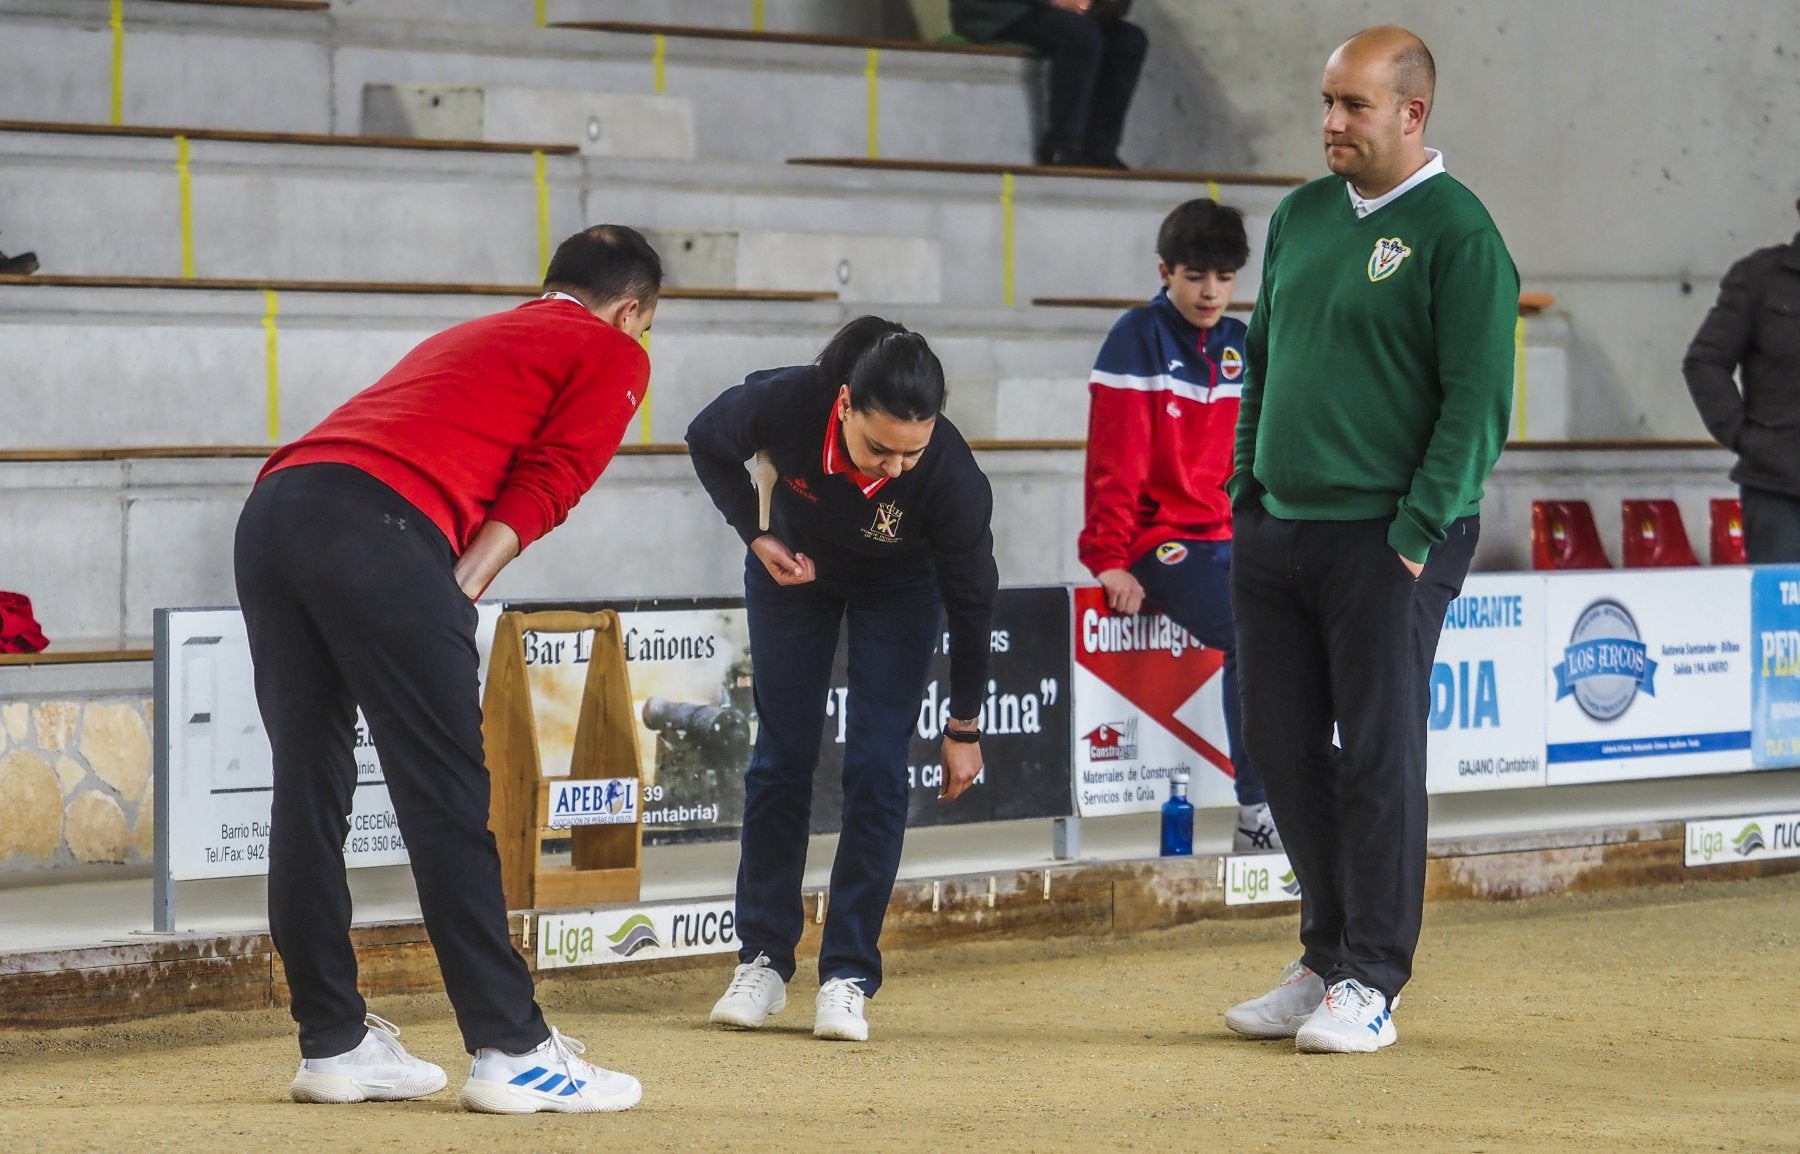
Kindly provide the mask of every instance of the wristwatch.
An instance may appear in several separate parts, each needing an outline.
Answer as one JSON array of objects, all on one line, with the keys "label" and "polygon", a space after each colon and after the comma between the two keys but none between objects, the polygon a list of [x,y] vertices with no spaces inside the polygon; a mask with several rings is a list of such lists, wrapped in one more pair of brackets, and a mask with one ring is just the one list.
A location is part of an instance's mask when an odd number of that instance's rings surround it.
[{"label": "wristwatch", "polygon": [[[958,729],[945,725],[943,736],[948,740],[960,743],[973,744],[979,742],[982,736],[980,728],[968,729]],[[960,719],[950,719],[954,721]]]}]

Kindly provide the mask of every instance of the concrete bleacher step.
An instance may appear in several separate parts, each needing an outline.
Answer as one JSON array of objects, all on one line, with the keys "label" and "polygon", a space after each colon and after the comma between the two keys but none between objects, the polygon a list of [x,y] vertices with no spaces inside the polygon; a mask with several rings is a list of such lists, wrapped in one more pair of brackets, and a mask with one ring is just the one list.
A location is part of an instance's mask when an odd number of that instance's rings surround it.
[{"label": "concrete bleacher step", "polygon": [[780,289],[834,284],[839,300],[884,303],[932,303],[942,300],[942,259],[939,244],[929,238],[843,233],[813,233],[774,231],[681,231],[655,228],[647,236],[663,258],[666,284],[679,287],[700,286],[770,287]]},{"label": "concrete bleacher step", "polygon": [[370,136],[507,141],[535,139],[576,140],[583,155],[680,160],[693,160],[695,151],[691,102],[676,97],[500,87],[369,84],[363,89],[360,133]]},{"label": "concrete bleacher step", "polygon": [[[1002,303],[1064,293],[1137,297],[1153,274],[1155,230],[1172,203],[1210,191],[1205,184],[1075,177],[1008,179],[988,173],[709,163],[702,173],[686,162],[545,156],[542,166],[530,155],[428,148],[389,149],[231,140],[189,140],[186,165],[172,140],[98,134],[0,133],[0,203],[8,204],[7,234],[30,238],[47,272],[98,275],[525,283],[539,279],[543,246],[599,220],[674,232],[859,234],[878,224],[881,236],[925,239],[939,246],[943,302],[977,305]],[[1245,210],[1254,252],[1283,188],[1259,183],[1218,186],[1220,196]],[[842,292],[834,271],[830,283],[780,286]],[[1239,277],[1240,293],[1255,293],[1254,268]]]},{"label": "concrete bleacher step", "polygon": [[[748,39],[720,39],[727,31],[615,20],[610,31],[459,22],[421,13],[410,19],[374,18],[345,7],[326,13],[130,3],[125,11],[118,82],[122,121],[275,131],[357,133],[363,124],[363,92],[369,86],[519,89],[671,98],[689,102],[698,156],[763,161],[804,151],[926,155],[1025,162],[1030,147],[1031,63],[1017,56],[829,35],[740,33]],[[0,32],[9,46],[8,67],[0,72],[0,110],[13,119],[104,122],[112,118],[115,43],[106,0],[0,0]],[[580,144],[588,124],[584,118],[564,143]]]},{"label": "concrete bleacher step", "polygon": [[0,69],[0,110],[7,118],[107,123],[114,98],[116,47],[120,113],[125,123],[171,123],[218,128],[331,133],[331,15],[322,7],[202,5],[125,0],[120,35],[114,38],[109,0],[0,0],[0,43],[6,44],[6,66]]},{"label": "concrete bleacher step", "polygon": [[[0,285],[0,363],[8,363],[9,410],[18,418],[0,425],[0,449],[95,448],[124,444],[201,446],[254,444],[295,436],[380,375],[421,339],[452,324],[507,307],[493,296],[276,291],[273,313],[265,292],[218,288],[177,292],[164,289],[28,283],[16,278]],[[1085,428],[1086,371],[1112,318],[1101,314],[1084,323],[1038,310],[900,304],[878,310],[927,334],[951,381],[950,415],[972,437],[1079,437]],[[721,390],[758,368],[809,361],[843,322],[866,308],[847,302],[748,299],[669,299],[659,308],[650,342],[653,373],[648,410],[630,431],[631,441],[678,442],[693,414]]]},{"label": "concrete bleacher step", "polygon": [[330,56],[338,130],[351,129],[345,118],[359,113],[362,90],[369,84],[497,86],[664,95],[692,103],[696,153],[702,158],[767,161],[802,151],[847,152],[999,159],[1023,163],[1030,157],[1033,64],[1018,55],[945,49],[916,42],[888,42],[825,36],[777,35],[619,22],[584,28],[483,27],[430,20],[339,19]]}]

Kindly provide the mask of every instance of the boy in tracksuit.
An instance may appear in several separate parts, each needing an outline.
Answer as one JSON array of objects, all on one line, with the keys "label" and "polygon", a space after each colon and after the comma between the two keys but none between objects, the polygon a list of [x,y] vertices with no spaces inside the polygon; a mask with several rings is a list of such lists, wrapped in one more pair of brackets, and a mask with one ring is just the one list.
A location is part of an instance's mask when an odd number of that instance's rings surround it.
[{"label": "boy in tracksuit", "polygon": [[1231,508],[1224,486],[1232,471],[1234,438],[1245,366],[1245,324],[1225,315],[1237,273],[1249,256],[1241,213],[1210,200],[1192,200],[1173,209],[1160,228],[1157,245],[1163,290],[1151,301],[1124,314],[1106,337],[1091,374],[1084,527],[1078,540],[1079,558],[1105,589],[1109,608],[1121,614],[1138,614],[1148,603],[1208,646],[1224,651],[1223,702],[1239,810],[1233,851],[1281,848],[1262,787],[1238,734],[1240,713],[1230,588]]}]

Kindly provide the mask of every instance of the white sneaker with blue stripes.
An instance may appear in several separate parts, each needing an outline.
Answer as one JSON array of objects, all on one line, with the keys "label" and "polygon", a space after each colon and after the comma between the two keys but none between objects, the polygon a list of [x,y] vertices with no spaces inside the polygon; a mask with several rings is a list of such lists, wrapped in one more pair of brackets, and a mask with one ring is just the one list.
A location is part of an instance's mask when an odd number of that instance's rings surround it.
[{"label": "white sneaker with blue stripes", "polygon": [[459,1100],[468,1111],[499,1114],[615,1112],[636,1106],[642,1095],[641,1084],[633,1077],[593,1065],[580,1057],[586,1047],[580,1041],[568,1038],[552,1027],[550,1038],[534,1050],[516,1056],[494,1048],[479,1048]]},{"label": "white sneaker with blue stripes", "polygon": [[1352,979],[1343,979],[1329,985],[1324,1000],[1296,1033],[1296,1050],[1306,1053],[1341,1053],[1374,1052],[1398,1041],[1392,1013],[1385,995]]},{"label": "white sneaker with blue stripes", "polygon": [[373,1014],[365,1014],[366,1033],[360,1044],[348,1052],[330,1057],[304,1059],[291,1085],[290,1095],[297,1102],[342,1104],[369,1101],[399,1101],[425,1096],[443,1089],[448,1081],[443,1068],[411,1056],[398,1041],[400,1029],[392,1023]]}]

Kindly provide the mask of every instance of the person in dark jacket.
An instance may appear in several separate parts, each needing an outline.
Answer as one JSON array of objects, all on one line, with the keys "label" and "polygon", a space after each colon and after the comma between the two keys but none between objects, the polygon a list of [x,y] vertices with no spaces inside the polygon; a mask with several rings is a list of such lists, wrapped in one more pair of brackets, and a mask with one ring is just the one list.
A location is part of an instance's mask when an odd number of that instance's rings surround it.
[{"label": "person in dark jacket", "polygon": [[[946,392],[941,365],[922,337],[880,317],[864,316],[840,329],[813,364],[758,372],[714,400],[690,424],[686,437],[696,473],[713,501],[748,546],[744,582],[759,729],[748,769],[736,903],[740,966],[710,1015],[713,1023],[753,1029],[784,1007],[803,924],[801,898],[812,791],[840,625],[848,620],[848,727],[843,758],[843,828],[832,872],[821,951],[814,1034],[826,1039],[867,1040],[864,1003],[883,979],[878,940],[897,871],[909,807],[908,747],[947,609],[952,694],[943,727],[941,801],[952,801],[977,781],[982,770],[979,723],[988,670],[992,608],[999,578],[993,556],[991,487],[961,435],[941,413]],[[775,471],[768,524],[759,515],[757,489],[744,465],[755,455]]]},{"label": "person in dark jacket", "polygon": [[1118,154],[1124,123],[1149,45],[1143,30],[1124,19],[1130,0],[950,0],[950,17],[957,34],[977,43],[1004,42],[1025,44],[1049,62],[1047,126],[1036,147],[1035,162],[1043,166],[1126,168]]},{"label": "person in dark jacket", "polygon": [[1690,345],[1682,364],[1687,387],[1710,434],[1739,457],[1729,477],[1740,486],[1746,556],[1752,564],[1800,562],[1800,233],[1791,243],[1758,250],[1733,265],[1722,281],[1718,298]]}]

